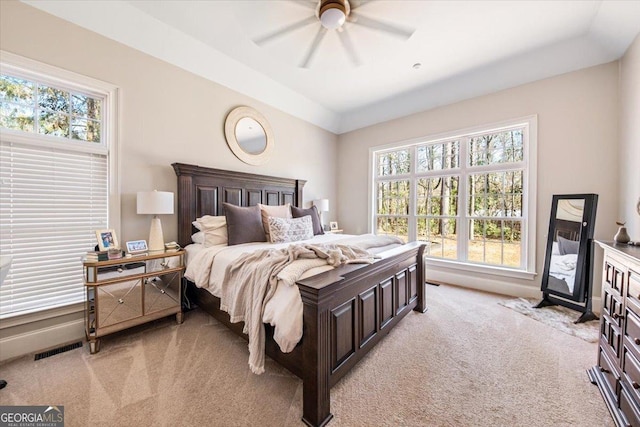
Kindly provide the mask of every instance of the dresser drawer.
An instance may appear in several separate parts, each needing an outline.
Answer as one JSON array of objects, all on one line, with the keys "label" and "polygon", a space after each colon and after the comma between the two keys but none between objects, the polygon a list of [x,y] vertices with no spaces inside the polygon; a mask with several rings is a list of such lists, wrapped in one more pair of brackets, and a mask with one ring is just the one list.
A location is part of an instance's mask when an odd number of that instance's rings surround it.
[{"label": "dresser drawer", "polygon": [[612,288],[606,287],[603,291],[603,314],[608,316],[611,322],[615,323],[618,327],[622,326],[623,305],[620,298]]},{"label": "dresser drawer", "polygon": [[629,270],[628,275],[628,283],[626,295],[629,309],[633,310],[636,314],[640,316],[640,274],[639,274],[632,270]]},{"label": "dresser drawer", "polygon": [[628,339],[629,343],[633,348],[636,352],[636,353],[640,355],[640,318],[631,312],[632,311],[627,310],[627,320],[625,326],[624,334]]},{"label": "dresser drawer", "polygon": [[599,368],[607,382],[608,385],[613,394],[617,396],[618,392],[618,387],[619,377],[617,369],[613,363],[611,362],[605,350],[601,348],[599,349],[598,364]]},{"label": "dresser drawer", "polygon": [[624,345],[623,350],[624,353],[623,358],[623,371],[622,376],[629,387],[630,393],[635,402],[640,402],[640,362],[628,348]]},{"label": "dresser drawer", "polygon": [[630,397],[625,388],[622,388],[620,395],[619,405],[627,421],[627,426],[636,427],[640,427],[640,414],[638,408]]},{"label": "dresser drawer", "polygon": [[613,323],[608,320],[603,315],[601,322],[601,334],[604,341],[608,346],[611,352],[618,360],[620,356],[621,340],[622,335],[621,334],[620,329],[617,324]]},{"label": "dresser drawer", "polygon": [[611,259],[607,259],[605,262],[604,275],[604,282],[608,285],[620,295],[624,294],[622,292],[624,281],[624,270],[620,267],[613,263]]}]

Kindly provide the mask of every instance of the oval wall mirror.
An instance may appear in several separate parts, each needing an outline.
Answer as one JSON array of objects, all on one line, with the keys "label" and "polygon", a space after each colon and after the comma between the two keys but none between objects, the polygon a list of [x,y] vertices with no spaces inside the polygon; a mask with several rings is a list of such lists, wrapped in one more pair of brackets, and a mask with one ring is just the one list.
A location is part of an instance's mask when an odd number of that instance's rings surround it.
[{"label": "oval wall mirror", "polygon": [[242,106],[234,109],[228,114],[225,123],[225,135],[227,143],[234,154],[242,161],[248,164],[255,165],[261,165],[268,161],[272,152],[274,144],[272,131],[265,117],[257,111],[250,107]]}]

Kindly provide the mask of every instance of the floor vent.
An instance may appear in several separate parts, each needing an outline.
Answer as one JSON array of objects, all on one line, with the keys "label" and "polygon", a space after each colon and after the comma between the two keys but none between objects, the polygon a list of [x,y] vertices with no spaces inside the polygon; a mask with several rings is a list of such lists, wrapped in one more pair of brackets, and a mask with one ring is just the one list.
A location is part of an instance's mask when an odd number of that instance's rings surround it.
[{"label": "floor vent", "polygon": [[83,347],[83,342],[77,342],[72,344],[66,345],[61,347],[46,351],[41,353],[35,354],[34,361],[35,361],[68,351],[73,350],[77,348]]}]

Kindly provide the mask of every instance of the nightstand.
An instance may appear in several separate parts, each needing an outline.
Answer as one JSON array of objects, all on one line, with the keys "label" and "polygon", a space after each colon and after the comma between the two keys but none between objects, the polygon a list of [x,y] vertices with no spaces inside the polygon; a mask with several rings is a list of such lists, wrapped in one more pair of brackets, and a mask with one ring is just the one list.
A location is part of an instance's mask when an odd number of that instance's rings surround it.
[{"label": "nightstand", "polygon": [[324,231],[325,234],[342,234],[343,232],[343,230],[341,229],[336,229],[332,230]]},{"label": "nightstand", "polygon": [[184,270],[184,251],[173,251],[153,253],[104,261],[83,261],[86,294],[85,313],[85,331],[92,355],[100,350],[100,337],[170,315],[175,314],[177,323],[182,323],[183,317],[181,305],[182,285],[182,278]]}]

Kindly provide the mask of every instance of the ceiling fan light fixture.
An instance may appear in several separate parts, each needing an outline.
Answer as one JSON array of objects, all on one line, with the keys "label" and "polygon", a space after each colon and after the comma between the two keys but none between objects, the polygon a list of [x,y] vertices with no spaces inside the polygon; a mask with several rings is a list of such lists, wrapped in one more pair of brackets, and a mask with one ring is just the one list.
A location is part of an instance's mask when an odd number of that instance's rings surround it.
[{"label": "ceiling fan light fixture", "polygon": [[320,19],[322,26],[328,29],[336,29],[342,26],[346,20],[346,16],[343,11],[336,8],[330,8],[322,13]]},{"label": "ceiling fan light fixture", "polygon": [[319,3],[317,11],[317,15],[323,27],[331,30],[340,28],[345,22],[350,10],[350,6],[347,0],[324,0]]}]

